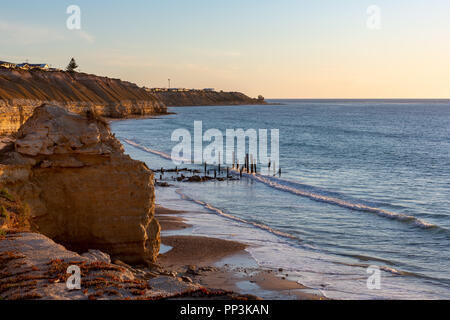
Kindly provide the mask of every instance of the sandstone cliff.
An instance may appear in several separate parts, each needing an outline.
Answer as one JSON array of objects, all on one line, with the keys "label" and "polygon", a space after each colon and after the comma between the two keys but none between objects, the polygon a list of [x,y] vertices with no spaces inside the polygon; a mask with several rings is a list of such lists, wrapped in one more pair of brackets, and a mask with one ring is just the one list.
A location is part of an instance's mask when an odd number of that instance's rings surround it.
[{"label": "sandstone cliff", "polygon": [[123,118],[131,116],[143,116],[167,113],[166,106],[158,98],[135,84],[125,81],[81,73],[55,72],[48,72],[36,70],[28,71],[24,70],[0,68],[0,134],[9,134],[15,132],[32,114],[34,109],[44,103],[48,103],[61,106],[72,112],[82,114],[89,110],[93,110],[101,116],[113,118]]},{"label": "sandstone cliff", "polygon": [[154,92],[154,95],[163,102],[166,106],[202,106],[225,105],[243,105],[266,104],[264,100],[254,99],[249,97],[242,93],[236,92],[221,92],[211,91],[195,90],[197,91],[177,92],[166,91],[164,92]]},{"label": "sandstone cliff", "polygon": [[20,129],[15,144],[8,144],[0,153],[0,183],[30,207],[32,229],[41,233],[72,250],[79,252],[84,252],[90,249],[98,249],[128,263],[154,262],[158,254],[160,243],[160,225],[154,217],[154,195],[153,174],[144,163],[133,160],[123,152],[123,148],[111,133],[105,123],[94,116],[88,117],[75,114],[56,106],[44,105],[35,109],[33,114]]}]

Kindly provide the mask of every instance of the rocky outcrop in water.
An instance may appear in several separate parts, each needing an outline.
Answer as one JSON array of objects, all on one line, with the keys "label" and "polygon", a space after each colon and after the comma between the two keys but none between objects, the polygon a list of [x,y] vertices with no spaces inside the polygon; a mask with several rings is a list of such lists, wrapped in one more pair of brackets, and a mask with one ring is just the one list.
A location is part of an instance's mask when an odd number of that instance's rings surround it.
[{"label": "rocky outcrop in water", "polygon": [[32,229],[47,236],[71,250],[81,252],[96,249],[106,252],[113,257],[128,263],[154,262],[158,254],[160,243],[160,225],[154,217],[154,195],[153,174],[144,163],[132,159],[124,154],[122,145],[111,133],[106,123],[93,114],[89,117],[78,115],[56,106],[44,105],[35,109],[33,114],[19,130],[14,144],[6,145],[0,153],[0,183],[17,195],[30,207]]},{"label": "rocky outcrop in water", "polygon": [[0,134],[13,134],[32,115],[35,108],[45,103],[61,106],[74,113],[83,114],[90,110],[104,117],[115,118],[123,118],[167,113],[167,108],[157,97],[135,84],[125,81],[81,73],[56,72],[48,72],[37,70],[25,71],[27,70],[0,68]]}]

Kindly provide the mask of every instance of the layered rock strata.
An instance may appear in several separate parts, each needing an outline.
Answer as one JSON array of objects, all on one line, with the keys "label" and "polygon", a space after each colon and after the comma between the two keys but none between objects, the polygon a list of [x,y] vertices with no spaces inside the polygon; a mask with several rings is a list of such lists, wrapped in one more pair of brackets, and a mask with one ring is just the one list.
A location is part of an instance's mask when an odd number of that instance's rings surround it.
[{"label": "layered rock strata", "polygon": [[84,253],[90,249],[97,249],[109,254],[114,258],[130,263],[154,262],[159,252],[160,240],[160,226],[154,216],[154,181],[153,174],[144,163],[132,159],[124,153],[122,145],[111,133],[107,124],[94,115],[87,117],[75,114],[56,106],[44,105],[35,109],[33,114],[19,130],[14,144],[7,144],[0,153],[0,183],[17,196],[30,207],[32,228],[71,250]]}]

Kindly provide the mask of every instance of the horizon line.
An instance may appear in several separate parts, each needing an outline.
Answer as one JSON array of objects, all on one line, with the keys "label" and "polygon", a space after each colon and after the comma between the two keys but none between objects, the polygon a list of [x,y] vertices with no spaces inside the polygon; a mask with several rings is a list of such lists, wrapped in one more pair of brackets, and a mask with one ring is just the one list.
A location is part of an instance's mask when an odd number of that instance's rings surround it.
[{"label": "horizon line", "polygon": [[332,101],[340,100],[344,100],[348,101],[350,100],[357,101],[355,100],[364,101],[368,101],[395,100],[418,100],[416,101],[423,100],[450,100],[450,98],[265,98],[265,100],[307,100],[311,101],[316,100],[334,100]]}]

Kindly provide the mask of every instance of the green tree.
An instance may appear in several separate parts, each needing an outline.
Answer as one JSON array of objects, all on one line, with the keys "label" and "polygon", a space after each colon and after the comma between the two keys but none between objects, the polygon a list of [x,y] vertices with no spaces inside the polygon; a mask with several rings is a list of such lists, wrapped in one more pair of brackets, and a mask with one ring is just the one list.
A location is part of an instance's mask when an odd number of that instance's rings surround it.
[{"label": "green tree", "polygon": [[77,69],[79,67],[76,62],[74,58],[71,58],[71,59],[66,69],[66,71],[70,72],[74,72],[76,68]]}]

